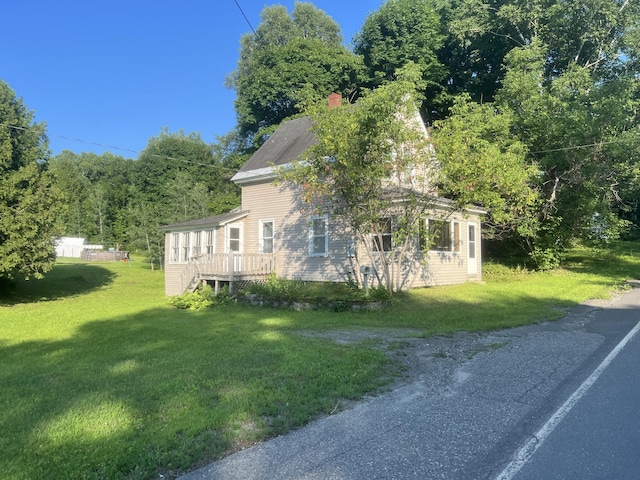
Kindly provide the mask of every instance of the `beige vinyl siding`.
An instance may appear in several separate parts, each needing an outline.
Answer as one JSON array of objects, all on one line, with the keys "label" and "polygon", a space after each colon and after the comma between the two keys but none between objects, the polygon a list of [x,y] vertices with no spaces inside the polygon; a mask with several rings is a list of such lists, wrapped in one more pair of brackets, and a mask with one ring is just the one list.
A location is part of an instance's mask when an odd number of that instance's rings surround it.
[{"label": "beige vinyl siding", "polygon": [[350,268],[346,253],[346,238],[341,232],[345,229],[337,224],[336,219],[329,217],[328,221],[329,237],[329,253],[326,257],[309,255],[309,216],[318,212],[309,211],[309,206],[304,203],[296,192],[295,188],[288,184],[275,185],[267,181],[250,184],[244,184],[242,190],[242,209],[251,213],[245,218],[244,243],[245,252],[259,253],[260,241],[259,234],[260,220],[271,219],[274,223],[274,251],[277,257],[277,274],[282,277],[313,281],[345,281]]},{"label": "beige vinyl siding", "polygon": [[[188,262],[183,257],[185,253],[181,244],[179,248],[180,256],[180,262],[173,262],[171,258],[173,248],[172,239],[172,235],[177,233],[181,242],[184,233],[199,232],[201,239],[201,254],[207,253],[204,251],[205,245],[206,231],[215,230],[214,239],[214,253],[224,252],[224,227],[199,227],[192,230],[181,230],[173,232],[167,232],[165,235],[165,260],[164,264],[165,272],[165,292],[168,296],[182,294],[180,286],[180,276],[187,266]],[[193,239],[191,239],[191,245],[193,246]]]},{"label": "beige vinyl siding", "polygon": [[[418,254],[412,268],[413,272],[419,272],[411,286],[415,287],[466,283],[468,281],[479,281],[481,277],[481,254],[479,236],[476,232],[476,260],[478,264],[478,274],[469,276],[468,271],[468,234],[467,221],[475,222],[479,233],[480,218],[476,215],[470,214],[467,219],[461,215],[455,215],[447,220],[457,222],[459,226],[459,251],[427,251],[427,264],[423,267],[419,264],[423,254]],[[366,253],[364,246],[360,245],[358,249],[358,255],[361,265],[372,265],[371,261]],[[434,213],[432,219],[438,215]],[[416,247],[418,241],[416,238]]]},{"label": "beige vinyl siding", "polygon": [[[356,258],[349,257],[349,246],[352,238],[345,225],[340,224],[338,218],[328,217],[329,240],[327,256],[309,256],[309,221],[311,216],[323,213],[311,209],[302,200],[295,187],[288,184],[275,185],[267,180],[242,185],[242,210],[250,212],[245,217],[232,223],[242,225],[242,252],[247,253],[260,253],[260,220],[273,220],[273,247],[277,262],[277,273],[280,277],[310,281],[347,281],[350,272],[356,273]],[[429,251],[427,266],[423,270],[417,260],[412,267],[421,272],[413,283],[413,287],[462,283],[481,279],[480,217],[468,211],[467,217],[457,213],[449,219],[459,222],[460,234],[460,252]],[[180,263],[171,263],[171,234],[175,232],[165,233],[165,290],[167,295],[180,294],[180,276],[188,264],[181,259]],[[476,223],[476,254],[478,266],[478,275],[468,275],[468,254],[467,221]],[[225,252],[226,238],[226,226],[215,227],[215,253]],[[369,265],[363,248],[361,244],[356,250],[361,265]],[[192,231],[205,231],[212,228],[204,226]],[[177,231],[181,235],[186,229]]]},{"label": "beige vinyl siding", "polygon": [[480,241],[478,233],[476,233],[476,260],[478,263],[478,273],[475,275],[468,275],[468,222],[472,222],[476,223],[477,232],[479,231],[480,219],[477,215],[469,215],[467,219],[457,215],[449,220],[458,222],[459,226],[460,244],[459,252],[451,251],[428,251],[428,260],[425,271],[415,282],[414,286],[425,286],[455,284],[464,283],[468,281],[477,281],[481,280],[481,256]]},{"label": "beige vinyl siding", "polygon": [[[165,272],[165,294],[171,296],[183,293],[180,288],[180,276],[185,267],[186,263],[171,263],[170,259],[171,251],[169,247],[165,247],[165,260],[164,264]],[[165,245],[169,246],[171,241],[171,233],[165,233]]]}]

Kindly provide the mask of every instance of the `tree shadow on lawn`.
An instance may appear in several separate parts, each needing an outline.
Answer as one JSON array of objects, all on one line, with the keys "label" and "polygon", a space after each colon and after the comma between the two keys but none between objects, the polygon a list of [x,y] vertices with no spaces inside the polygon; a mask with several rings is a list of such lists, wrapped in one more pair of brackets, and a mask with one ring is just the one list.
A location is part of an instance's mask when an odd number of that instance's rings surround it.
[{"label": "tree shadow on lawn", "polygon": [[[32,341],[13,345],[0,342],[0,405],[4,405],[0,415],[0,469],[11,478],[157,478],[159,474],[169,479],[203,461],[209,461],[234,448],[248,445],[267,435],[277,434],[273,425],[285,422],[285,429],[301,425],[308,418],[298,405],[294,418],[289,414],[293,390],[311,416],[331,410],[343,392],[337,391],[327,400],[323,378],[339,375],[346,383],[361,374],[349,359],[357,349],[286,334],[263,322],[264,317],[249,309],[232,307],[195,313],[163,308],[152,309],[133,315],[86,323],[71,338],[49,341]],[[367,376],[378,379],[380,372],[372,368]],[[309,342],[319,342],[311,349]]]},{"label": "tree shadow on lawn", "polygon": [[[389,311],[361,315],[324,312],[288,312],[235,306],[217,308],[203,312],[189,312],[160,307],[129,315],[85,323],[69,338],[47,341],[41,340],[12,344],[0,341],[0,432],[0,470],[10,478],[117,478],[142,479],[163,476],[168,479],[237,448],[297,426],[318,415],[330,412],[342,398],[359,398],[388,372],[389,363],[384,363],[384,354],[371,348],[303,337],[294,332],[317,328],[317,319],[325,319],[321,330],[326,330],[329,315],[336,330],[371,326],[370,315],[384,317],[386,326],[395,327]],[[503,318],[510,321],[514,305],[527,301],[538,314],[541,306],[557,304],[557,298],[534,298],[524,293],[501,296],[498,300],[471,303],[464,300],[451,301],[442,307],[447,314],[438,315],[439,321],[466,329],[475,321],[455,312],[489,310],[494,319],[492,328],[500,328]],[[436,333],[444,330],[427,318],[434,310],[432,302],[425,302],[412,323],[397,322]],[[404,309],[396,304],[393,317]],[[383,324],[374,319],[374,327]],[[273,425],[283,425],[279,432]]]},{"label": "tree shadow on lawn", "polygon": [[41,279],[33,279],[27,280],[21,279],[9,280],[0,278],[0,306],[9,306],[21,303],[56,300],[60,298],[69,297],[89,292],[112,282],[116,274],[108,269],[99,266],[79,263],[72,264],[58,264]]},{"label": "tree shadow on lawn", "polygon": [[640,260],[636,252],[640,249],[640,243],[636,242],[620,242],[622,243],[612,245],[610,249],[594,249],[586,253],[579,250],[572,253],[571,251],[563,263],[563,268],[572,272],[599,275],[607,275],[611,277],[619,277],[628,279],[640,277]]}]

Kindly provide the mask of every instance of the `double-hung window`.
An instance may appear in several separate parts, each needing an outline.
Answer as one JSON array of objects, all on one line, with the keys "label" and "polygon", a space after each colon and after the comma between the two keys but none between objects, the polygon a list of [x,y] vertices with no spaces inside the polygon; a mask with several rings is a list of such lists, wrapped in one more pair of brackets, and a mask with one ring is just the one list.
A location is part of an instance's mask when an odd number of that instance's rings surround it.
[{"label": "double-hung window", "polygon": [[310,217],[309,236],[309,256],[328,256],[328,215],[323,215],[321,216],[314,216]]},{"label": "double-hung window", "polygon": [[181,241],[181,247],[182,251],[181,260],[184,261],[188,261],[190,257],[191,243],[191,232],[184,232],[180,235],[182,236]]},{"label": "double-hung window", "polygon": [[232,224],[227,226],[227,252],[231,251],[236,252],[241,252],[242,232],[240,224]]},{"label": "double-hung window", "polygon": [[381,218],[372,228],[372,250],[379,252],[381,251],[386,252],[390,252],[392,249],[392,222],[390,216],[385,218]]},{"label": "double-hung window", "polygon": [[260,220],[260,227],[259,234],[260,232],[259,245],[260,253],[266,253],[270,254],[274,252],[274,224],[273,220]]},{"label": "double-hung window", "polygon": [[459,222],[430,219],[426,219],[420,224],[419,239],[420,248],[424,250],[454,252],[460,252],[460,226]]},{"label": "double-hung window", "polygon": [[198,231],[197,232],[193,232],[192,237],[192,243],[191,256],[194,257],[200,256],[202,252],[202,233],[204,232]]},{"label": "double-hung window", "polygon": [[215,230],[207,230],[203,232],[204,234],[204,253],[210,255],[215,252]]},{"label": "double-hung window", "polygon": [[170,240],[171,244],[170,263],[180,263],[180,233],[172,233]]},{"label": "double-hung window", "polygon": [[450,222],[438,220],[428,219],[428,230],[431,243],[430,249],[438,251],[451,251],[451,235]]}]

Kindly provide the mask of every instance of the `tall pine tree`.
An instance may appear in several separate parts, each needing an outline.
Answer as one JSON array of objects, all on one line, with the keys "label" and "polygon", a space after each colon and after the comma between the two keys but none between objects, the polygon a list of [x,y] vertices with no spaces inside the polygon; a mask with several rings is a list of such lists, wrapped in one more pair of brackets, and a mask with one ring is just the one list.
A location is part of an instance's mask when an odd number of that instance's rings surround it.
[{"label": "tall pine tree", "polygon": [[60,213],[62,208],[58,193],[52,184],[52,176],[47,170],[48,146],[44,125],[33,123],[33,115],[7,84],[0,80],[0,278],[11,278],[17,276],[40,278],[52,267],[55,260],[55,237],[60,233],[58,229]]}]

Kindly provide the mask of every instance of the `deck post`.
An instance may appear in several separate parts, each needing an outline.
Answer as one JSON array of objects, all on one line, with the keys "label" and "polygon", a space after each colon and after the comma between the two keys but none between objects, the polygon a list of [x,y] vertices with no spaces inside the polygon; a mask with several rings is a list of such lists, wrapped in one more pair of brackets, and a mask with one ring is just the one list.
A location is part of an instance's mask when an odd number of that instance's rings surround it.
[{"label": "deck post", "polygon": [[228,263],[229,275],[229,295],[233,295],[233,285],[235,269],[235,252],[230,250],[229,253]]}]

